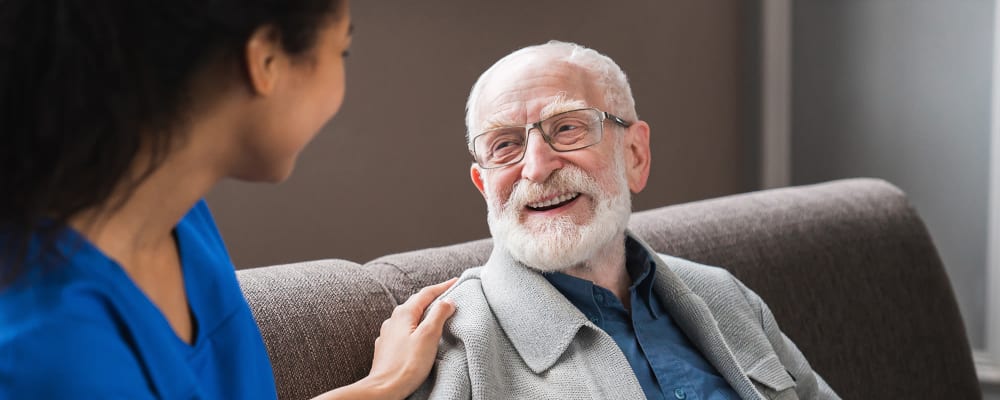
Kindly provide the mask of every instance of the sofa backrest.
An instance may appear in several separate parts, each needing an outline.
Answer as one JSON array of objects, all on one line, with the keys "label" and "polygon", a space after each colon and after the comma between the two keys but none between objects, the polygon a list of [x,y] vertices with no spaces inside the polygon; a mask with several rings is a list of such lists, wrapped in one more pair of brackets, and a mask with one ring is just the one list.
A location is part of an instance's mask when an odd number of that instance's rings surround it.
[{"label": "sofa backrest", "polygon": [[[980,394],[965,331],[950,284],[927,230],[900,190],[881,180],[855,179],[810,186],[764,191],[660,208],[633,214],[629,227],[658,251],[727,269],[767,301],[783,331],[798,345],[814,367],[843,398],[979,398]],[[252,269],[239,272],[245,286],[252,279],[255,289],[247,295],[268,344],[282,398],[303,398],[284,394],[307,392],[282,387],[291,382],[301,386],[343,384],[362,378],[369,366],[378,324],[390,314],[392,304],[401,302],[421,287],[458,275],[466,269],[485,263],[493,244],[488,239],[385,256],[362,266],[327,265],[272,267],[267,277]],[[280,314],[301,311],[304,302],[308,311],[291,320]],[[316,323],[309,318],[337,318],[341,322]],[[283,278],[285,268],[294,268],[295,279]],[[324,273],[317,283],[306,275]],[[322,310],[337,305],[344,312]],[[321,346],[319,352],[299,346]],[[383,296],[378,302],[366,296]],[[343,305],[356,300],[361,305]],[[350,341],[341,346],[335,340]],[[311,394],[323,392],[317,386]]]},{"label": "sofa backrest", "polygon": [[901,190],[881,180],[855,179],[727,197],[637,213],[633,216],[633,229],[658,251],[727,269],[765,300],[785,334],[793,340],[813,366],[844,399],[980,398],[981,394],[966,333],[948,277],[927,230]]},{"label": "sofa backrest", "polygon": [[383,285],[374,279],[357,263],[341,260],[331,259],[237,271],[237,276],[263,336],[271,361],[279,399],[308,399],[334,388],[352,383],[366,376],[371,366],[374,341],[378,334],[381,322],[389,316],[396,305]]}]

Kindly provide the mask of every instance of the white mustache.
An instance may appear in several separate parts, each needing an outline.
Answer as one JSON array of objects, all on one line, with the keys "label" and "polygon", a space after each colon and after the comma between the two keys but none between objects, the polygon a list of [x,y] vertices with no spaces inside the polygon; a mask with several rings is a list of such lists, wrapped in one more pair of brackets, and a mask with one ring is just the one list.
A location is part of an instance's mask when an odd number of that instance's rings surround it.
[{"label": "white mustache", "polygon": [[[604,188],[598,184],[598,178],[587,174],[576,166],[569,165],[557,170],[543,183],[520,180],[510,187],[510,195],[487,188],[488,212],[487,219],[496,245],[503,249],[515,260],[530,268],[541,271],[559,271],[577,265],[583,265],[625,230],[631,206],[626,180],[620,166],[606,176],[615,180],[614,188]],[[527,211],[524,207],[555,195],[559,195],[568,192],[587,194],[591,199],[591,214],[587,221],[576,222],[574,216],[562,215],[520,222],[520,216]],[[506,197],[506,204],[499,201]]]},{"label": "white mustache", "polygon": [[522,179],[515,183],[513,187],[505,208],[512,210],[518,210],[546,198],[568,193],[581,193],[593,196],[600,191],[600,187],[595,179],[587,174],[577,167],[571,165],[555,171],[550,176],[544,183],[533,182]]}]

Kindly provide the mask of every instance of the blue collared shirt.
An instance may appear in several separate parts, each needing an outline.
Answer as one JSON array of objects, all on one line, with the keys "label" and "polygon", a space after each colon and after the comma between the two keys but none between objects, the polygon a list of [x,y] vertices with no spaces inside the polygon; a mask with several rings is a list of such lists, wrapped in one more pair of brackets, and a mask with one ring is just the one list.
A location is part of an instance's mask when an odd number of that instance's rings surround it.
[{"label": "blue collared shirt", "polygon": [[648,399],[722,400],[740,398],[710,363],[708,363],[671,318],[660,298],[653,293],[653,285],[656,266],[651,255],[635,240],[626,238],[626,266],[633,283],[629,288],[631,315],[612,292],[591,282],[560,273],[544,274],[551,284],[595,324],[611,336],[624,353]]}]

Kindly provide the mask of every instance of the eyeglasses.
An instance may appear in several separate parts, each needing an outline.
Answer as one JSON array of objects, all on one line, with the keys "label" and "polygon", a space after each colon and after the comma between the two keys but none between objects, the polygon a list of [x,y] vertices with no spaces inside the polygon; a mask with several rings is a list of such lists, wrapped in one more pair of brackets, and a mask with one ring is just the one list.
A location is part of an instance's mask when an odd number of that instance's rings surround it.
[{"label": "eyeglasses", "polygon": [[603,133],[603,123],[606,119],[626,128],[633,124],[615,115],[592,108],[587,108],[563,112],[552,116],[544,120],[523,126],[503,127],[486,131],[473,138],[471,151],[478,165],[484,169],[495,169],[518,163],[522,160],[526,151],[528,136],[532,130],[537,129],[542,138],[555,152],[568,152],[578,150],[595,145],[601,141]]}]

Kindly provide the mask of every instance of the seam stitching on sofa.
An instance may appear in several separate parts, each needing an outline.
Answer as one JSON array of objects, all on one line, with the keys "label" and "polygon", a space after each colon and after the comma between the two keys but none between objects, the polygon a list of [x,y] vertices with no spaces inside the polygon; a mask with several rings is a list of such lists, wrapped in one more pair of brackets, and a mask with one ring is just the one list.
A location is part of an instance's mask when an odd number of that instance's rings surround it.
[{"label": "seam stitching on sofa", "polygon": [[[387,265],[395,269],[404,277],[409,281],[410,286],[414,286],[415,279],[414,279],[404,270],[399,266],[393,263],[384,261],[380,261],[380,263]],[[387,287],[384,282],[378,279],[374,279],[391,295],[389,296],[393,298],[393,301],[398,305],[402,304],[402,300],[395,298],[396,294]]]},{"label": "seam stitching on sofa", "polygon": [[[367,269],[363,265],[354,263],[358,265],[353,265],[349,266],[357,269],[361,271],[361,275],[367,279],[375,282],[382,290],[385,295],[391,300],[390,303],[394,306],[398,305],[394,295],[382,281],[378,279]],[[324,268],[324,272],[328,272],[332,273],[329,268]]]}]

